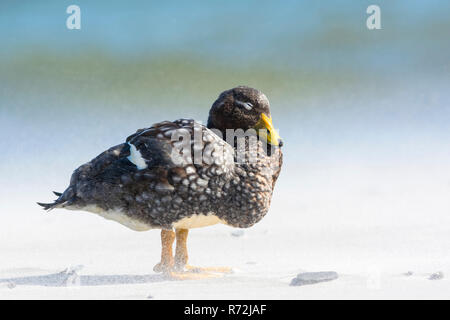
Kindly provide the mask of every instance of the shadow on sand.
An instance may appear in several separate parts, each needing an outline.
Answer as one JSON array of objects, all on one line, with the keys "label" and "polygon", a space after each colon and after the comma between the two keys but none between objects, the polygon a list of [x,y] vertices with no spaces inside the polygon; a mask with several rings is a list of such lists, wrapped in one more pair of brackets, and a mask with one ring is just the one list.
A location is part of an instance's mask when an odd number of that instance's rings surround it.
[{"label": "shadow on sand", "polygon": [[0,279],[0,285],[12,288],[19,285],[43,286],[52,287],[86,286],[118,285],[139,284],[165,281],[168,279],[161,274],[141,275],[79,275],[78,272],[81,268],[77,269],[67,269],[61,272],[52,274],[44,275],[31,276],[11,278],[6,278]]}]

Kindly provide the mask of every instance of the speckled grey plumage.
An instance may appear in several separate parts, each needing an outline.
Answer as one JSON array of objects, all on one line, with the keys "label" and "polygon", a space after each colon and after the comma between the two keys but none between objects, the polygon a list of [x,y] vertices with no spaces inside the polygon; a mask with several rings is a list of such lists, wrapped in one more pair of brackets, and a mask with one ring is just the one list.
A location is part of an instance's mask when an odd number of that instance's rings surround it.
[{"label": "speckled grey plumage", "polygon": [[[263,145],[259,140],[258,145],[259,155],[256,162],[250,163],[248,155],[244,163],[235,163],[235,149],[206,127],[186,118],[171,122],[167,121],[156,124],[149,128],[139,130],[128,138],[125,143],[112,147],[95,158],[74,171],[69,186],[53,204],[46,205],[45,209],[60,208],[84,210],[92,205],[106,211],[111,210],[120,211],[129,218],[154,228],[171,229],[177,221],[196,214],[215,215],[231,226],[243,228],[250,227],[264,217],[270,206],[273,189],[281,168],[282,160],[281,150],[276,146],[267,152],[263,151]],[[175,142],[170,139],[175,130],[189,131],[193,144],[194,130],[201,130],[203,139],[202,151],[209,150],[224,150],[222,158],[212,151],[213,159],[208,163],[194,164],[192,157],[184,159],[184,164],[175,163],[171,155]],[[145,160],[146,168],[141,170],[127,158],[130,156],[130,145],[135,146]]]}]

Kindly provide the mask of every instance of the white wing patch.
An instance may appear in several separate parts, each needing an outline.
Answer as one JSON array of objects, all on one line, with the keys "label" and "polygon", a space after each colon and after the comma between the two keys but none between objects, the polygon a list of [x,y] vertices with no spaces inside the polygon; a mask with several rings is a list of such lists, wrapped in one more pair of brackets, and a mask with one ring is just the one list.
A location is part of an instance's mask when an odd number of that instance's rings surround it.
[{"label": "white wing patch", "polygon": [[129,143],[128,143],[130,147],[130,156],[127,157],[127,159],[135,165],[136,165],[137,169],[140,170],[146,169],[148,166],[145,160],[142,156],[140,152],[133,144]]}]

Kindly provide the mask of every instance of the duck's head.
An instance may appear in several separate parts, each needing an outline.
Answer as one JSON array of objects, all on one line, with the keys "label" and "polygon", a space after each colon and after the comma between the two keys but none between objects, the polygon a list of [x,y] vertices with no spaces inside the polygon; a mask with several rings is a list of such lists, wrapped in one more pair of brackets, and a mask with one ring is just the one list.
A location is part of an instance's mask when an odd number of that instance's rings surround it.
[{"label": "duck's head", "polygon": [[270,111],[270,105],[266,96],[260,91],[256,89],[244,86],[240,86],[235,88],[222,92],[212,106],[209,113],[207,128],[219,129],[224,134],[227,129],[242,129],[245,131],[249,129],[255,129],[258,135],[269,144],[282,147],[283,142],[273,126]]}]

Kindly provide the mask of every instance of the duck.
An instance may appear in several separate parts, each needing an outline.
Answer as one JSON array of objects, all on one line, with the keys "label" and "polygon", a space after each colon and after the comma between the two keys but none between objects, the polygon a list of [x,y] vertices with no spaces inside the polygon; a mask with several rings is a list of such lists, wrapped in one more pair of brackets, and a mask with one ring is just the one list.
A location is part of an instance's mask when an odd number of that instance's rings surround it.
[{"label": "duck", "polygon": [[[58,198],[51,203],[38,203],[44,210],[61,209],[87,211],[116,222],[136,231],[161,229],[161,260],[152,270],[174,279],[193,279],[215,276],[220,273],[233,272],[229,267],[204,268],[188,266],[187,238],[190,229],[222,224],[237,228],[249,228],[258,222],[268,213],[275,185],[281,171],[283,156],[281,149],[283,142],[273,125],[268,97],[259,90],[246,86],[239,86],[222,92],[211,106],[206,126],[192,119],[183,118],[173,121],[164,121],[136,131],[122,143],[112,147],[78,168],[72,174],[69,185],[63,193],[53,192]],[[176,240],[174,255],[172,246]]]}]

